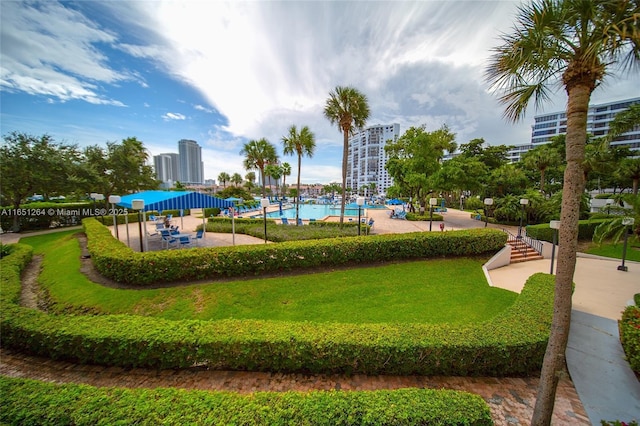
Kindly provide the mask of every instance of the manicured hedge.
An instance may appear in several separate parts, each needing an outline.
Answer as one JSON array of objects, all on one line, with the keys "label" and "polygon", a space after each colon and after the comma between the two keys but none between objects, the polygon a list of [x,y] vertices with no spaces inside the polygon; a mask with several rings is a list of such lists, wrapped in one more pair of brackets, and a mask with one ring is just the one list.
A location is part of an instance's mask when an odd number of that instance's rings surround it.
[{"label": "manicured hedge", "polygon": [[112,236],[109,230],[94,219],[85,219],[83,222],[88,241],[88,248],[95,266],[100,273],[118,282],[142,286],[163,282],[186,281],[238,276],[256,275],[316,267],[329,267],[359,263],[436,257],[473,255],[496,252],[504,246],[507,236],[501,231],[490,229],[475,229],[458,231],[425,233],[421,232],[402,234],[372,235],[365,238],[350,237],[229,247],[201,248],[140,253],[133,251]]},{"label": "manicured hedge", "polygon": [[619,322],[620,339],[626,355],[626,357],[632,369],[636,372],[640,374],[640,308],[637,306],[628,306],[623,313],[621,320]]},{"label": "manicured hedge", "polygon": [[[580,220],[578,227],[578,240],[583,241],[588,241],[592,240],[594,231],[597,226],[604,222],[610,221],[612,219],[593,219],[589,220]],[[532,225],[526,226],[526,235],[532,238],[543,241],[552,242],[553,240],[553,231],[550,227],[548,222],[544,224]]]},{"label": "manicured hedge", "polygon": [[230,392],[175,389],[144,389],[102,388],[72,384],[60,385],[30,380],[0,378],[0,392],[3,396],[3,408],[0,412],[0,420],[3,424],[90,425],[122,424],[131,425],[271,425],[461,425],[487,426],[493,424],[487,403],[478,396],[464,392],[451,390],[411,389],[368,391],[257,392],[248,395]]},{"label": "manicured hedge", "polygon": [[20,272],[31,255],[30,247],[18,244],[10,255],[0,260],[0,271],[2,290],[0,297],[0,328],[3,346],[55,359],[67,359],[75,362],[126,367],[179,368],[202,366],[214,369],[329,374],[334,373],[420,375],[487,375],[492,376],[521,375],[539,371],[548,339],[553,309],[554,276],[539,273],[532,276],[513,305],[488,321],[473,325],[393,324],[350,324],[245,320],[230,319],[218,321],[183,320],[175,321],[131,315],[95,316],[53,315],[17,306],[20,295]]}]

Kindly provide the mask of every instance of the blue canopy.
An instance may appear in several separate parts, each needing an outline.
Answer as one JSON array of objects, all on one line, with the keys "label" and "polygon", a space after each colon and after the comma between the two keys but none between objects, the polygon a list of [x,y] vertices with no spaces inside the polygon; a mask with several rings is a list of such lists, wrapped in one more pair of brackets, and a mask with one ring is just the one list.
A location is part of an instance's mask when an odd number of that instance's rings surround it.
[{"label": "blue canopy", "polygon": [[184,191],[147,191],[138,193],[126,195],[121,197],[121,201],[118,205],[132,210],[132,201],[139,199],[144,200],[144,211],[156,211],[185,209],[202,208],[212,208],[216,207],[221,208],[233,207],[234,203],[219,198],[196,192]]},{"label": "blue canopy", "polygon": [[402,201],[396,198],[395,198],[388,201],[387,200],[387,204],[393,205],[397,205],[404,204]]}]

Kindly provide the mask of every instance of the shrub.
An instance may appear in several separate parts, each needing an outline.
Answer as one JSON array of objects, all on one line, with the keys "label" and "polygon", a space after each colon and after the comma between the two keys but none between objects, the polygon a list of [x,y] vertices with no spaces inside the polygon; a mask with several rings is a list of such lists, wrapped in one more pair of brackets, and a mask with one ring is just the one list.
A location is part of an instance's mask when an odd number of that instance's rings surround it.
[{"label": "shrub", "polygon": [[549,334],[553,309],[554,276],[537,273],[530,278],[512,306],[488,321],[473,325],[395,324],[348,324],[246,320],[199,321],[195,320],[176,321],[127,315],[82,316],[76,315],[53,315],[17,306],[20,296],[20,272],[31,257],[31,247],[18,244],[10,255],[0,260],[0,273],[2,289],[0,296],[0,331],[3,337],[3,346],[55,359],[68,359],[76,362],[125,367],[176,368],[199,366],[217,369],[325,374],[340,373],[354,374],[491,375],[520,375],[538,371],[541,366]]},{"label": "shrub", "polygon": [[[593,219],[589,220],[579,220],[578,239],[582,241],[588,241],[592,240],[595,229],[598,225],[612,219]],[[526,226],[526,234],[530,237],[538,240],[552,242],[553,240],[553,231],[547,222],[546,224],[530,225]]]},{"label": "shrub", "polygon": [[640,373],[640,307],[636,306],[628,306],[623,312],[622,318],[619,322],[619,330],[621,343],[623,347],[628,361],[631,367],[636,373]]},{"label": "shrub", "polygon": [[[185,250],[137,253],[131,250],[123,243],[115,239],[109,230],[93,219],[86,219],[84,223],[88,241],[88,248],[95,266],[100,273],[118,282],[143,286],[160,282],[187,281],[228,277],[254,275],[320,267],[330,267],[361,263],[449,256],[462,256],[496,252],[504,246],[507,236],[501,231],[490,229],[474,229],[441,233],[417,233],[375,235],[364,238],[347,237],[305,241],[294,241],[275,244],[263,244],[214,248],[208,247]],[[263,222],[248,219],[243,225],[250,226],[252,222]]]},{"label": "shrub", "polygon": [[464,392],[451,390],[411,389],[364,391],[259,392],[248,394],[230,392],[175,389],[144,389],[100,388],[84,385],[69,384],[61,385],[22,379],[0,378],[0,388],[4,401],[0,419],[3,424],[45,424],[68,425],[123,424],[150,425],[182,425],[186,424],[217,425],[239,424],[244,425],[421,425],[429,424],[448,425],[492,425],[489,407],[479,396]]}]

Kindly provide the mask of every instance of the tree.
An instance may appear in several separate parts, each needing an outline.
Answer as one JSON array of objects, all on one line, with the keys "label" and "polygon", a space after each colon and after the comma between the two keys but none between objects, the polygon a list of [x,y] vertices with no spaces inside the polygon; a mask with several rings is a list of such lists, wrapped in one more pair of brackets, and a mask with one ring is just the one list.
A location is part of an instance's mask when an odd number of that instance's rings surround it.
[{"label": "tree", "polygon": [[275,147],[265,138],[262,138],[258,140],[252,140],[244,144],[243,148],[240,152],[240,154],[245,156],[244,166],[246,170],[259,169],[262,186],[262,198],[266,197],[265,175],[264,170],[267,164],[277,161],[277,156]]},{"label": "tree", "polygon": [[243,180],[242,176],[238,173],[234,173],[231,177],[230,180],[235,186],[240,186],[238,185],[242,184]]},{"label": "tree", "polygon": [[333,124],[337,124],[339,129],[343,135],[342,181],[342,197],[340,215],[340,223],[344,224],[344,215],[346,196],[346,183],[349,136],[353,134],[354,129],[362,129],[370,115],[370,112],[366,96],[354,88],[348,87],[338,86],[334,91],[330,92],[329,97],[326,102],[324,110],[324,116]]},{"label": "tree", "polygon": [[278,191],[279,184],[278,183],[282,175],[282,169],[280,165],[276,164],[267,164],[265,168],[265,176],[269,177],[271,180],[275,181],[276,191],[275,190],[276,197],[279,192]]},{"label": "tree", "polygon": [[248,172],[245,176],[245,186],[247,189],[247,190],[251,191],[254,185],[256,178],[255,173],[253,172]]},{"label": "tree", "polygon": [[537,171],[540,175],[539,191],[544,192],[545,178],[545,173],[547,169],[559,165],[561,161],[561,157],[555,149],[547,144],[535,148],[525,153],[522,157],[522,164],[526,167]]},{"label": "tree", "polygon": [[515,122],[523,116],[530,99],[534,98],[537,106],[548,99],[550,88],[560,82],[567,94],[566,167],[564,175],[560,236],[554,303],[554,314],[550,337],[544,359],[532,425],[550,425],[558,381],[565,364],[565,352],[570,324],[572,284],[575,271],[580,201],[585,185],[583,166],[587,133],[587,115],[592,92],[603,80],[609,68],[622,60],[629,70],[640,62],[640,33],[637,27],[640,7],[636,1],[572,0],[536,0],[532,4],[520,6],[513,33],[502,35],[503,44],[495,49],[486,72],[487,79],[493,88],[503,92],[499,100],[506,105],[505,118]]},{"label": "tree", "polygon": [[639,186],[640,180],[640,158],[627,158],[622,160],[619,168],[617,174],[624,178],[632,180],[632,195],[638,195]]},{"label": "tree", "polygon": [[303,126],[298,133],[296,126],[292,125],[289,129],[288,135],[281,138],[284,146],[283,151],[285,155],[290,155],[297,154],[298,160],[298,166],[296,190],[296,224],[298,224],[299,210],[300,187],[301,167],[301,162],[304,155],[308,156],[309,158],[313,157],[315,149],[315,137],[314,135],[307,126]]},{"label": "tree", "polygon": [[[28,196],[37,193],[45,195],[54,193],[63,194],[72,189],[69,185],[74,181],[74,174],[82,169],[79,166],[79,153],[75,145],[57,144],[52,137],[46,134],[38,137],[22,133],[14,132],[4,136],[4,142],[0,147],[0,193],[3,204],[9,203],[14,209],[18,209],[23,200]],[[19,231],[18,215],[14,215],[12,230]]]},{"label": "tree", "polygon": [[291,175],[291,166],[289,163],[285,162],[281,164],[283,180],[281,195],[287,194],[286,193],[286,177]]},{"label": "tree", "polygon": [[111,194],[125,194],[146,189],[157,189],[160,183],[155,179],[152,167],[147,164],[149,156],[144,144],[135,137],[129,137],[120,143],[108,142],[105,150],[98,146],[87,147],[84,151],[88,178],[84,183],[86,192],[96,192],[104,194],[106,200]]},{"label": "tree", "polygon": [[226,183],[231,180],[231,178],[229,174],[225,172],[221,172],[218,176],[218,181],[223,184],[223,189],[227,188],[226,187]]}]

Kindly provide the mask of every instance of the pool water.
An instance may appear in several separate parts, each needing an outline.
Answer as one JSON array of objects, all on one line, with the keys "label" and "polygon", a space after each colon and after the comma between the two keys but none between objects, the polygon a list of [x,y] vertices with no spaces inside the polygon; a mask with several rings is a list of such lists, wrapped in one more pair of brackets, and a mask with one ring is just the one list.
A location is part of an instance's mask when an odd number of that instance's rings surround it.
[{"label": "pool water", "polygon": [[[299,217],[304,220],[311,219],[319,220],[323,219],[327,216],[340,216],[340,205],[320,204],[299,204]],[[284,217],[288,219],[295,219],[296,215],[295,204],[282,209],[282,213],[277,210],[266,214],[268,218],[277,218]],[[345,216],[354,217],[358,217],[358,209],[345,206]],[[365,208],[385,208],[385,206],[363,206],[361,213],[364,215]]]}]

